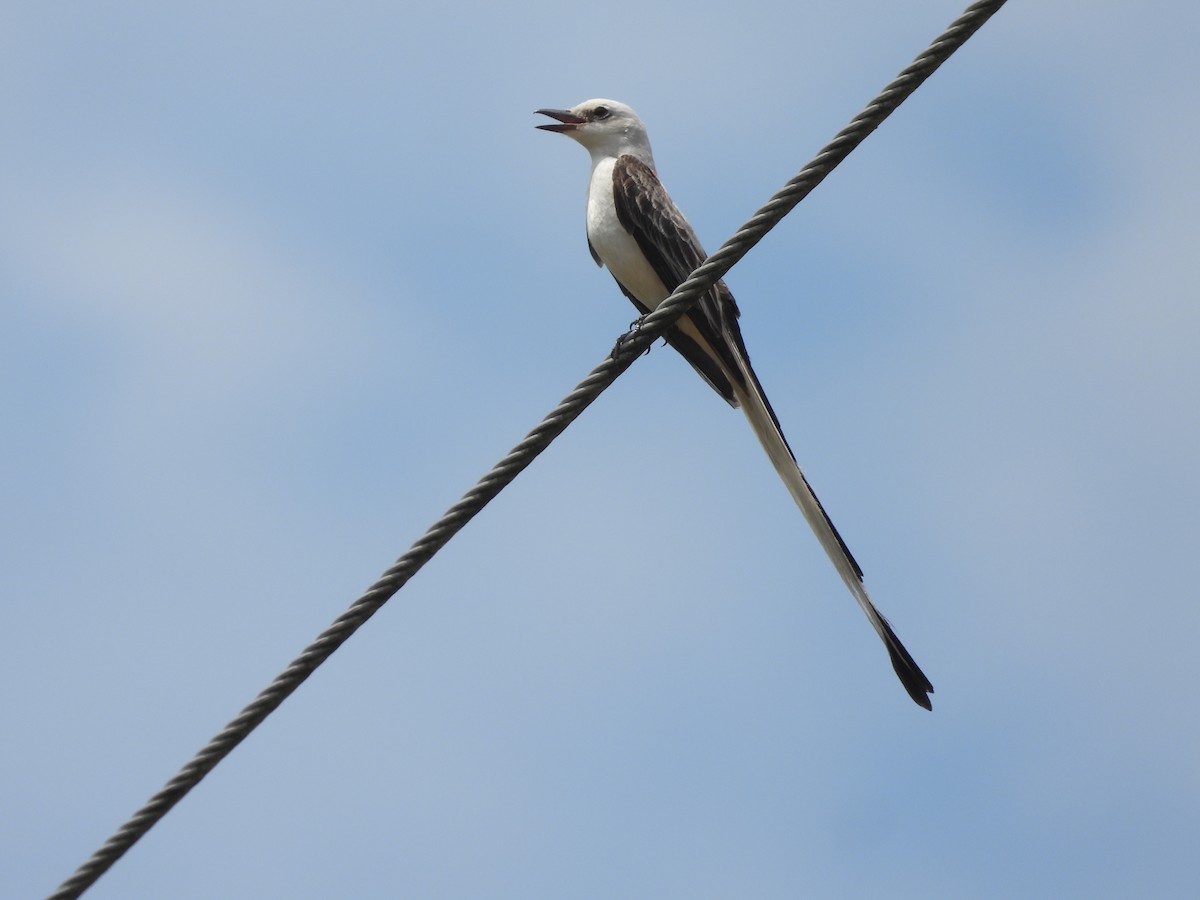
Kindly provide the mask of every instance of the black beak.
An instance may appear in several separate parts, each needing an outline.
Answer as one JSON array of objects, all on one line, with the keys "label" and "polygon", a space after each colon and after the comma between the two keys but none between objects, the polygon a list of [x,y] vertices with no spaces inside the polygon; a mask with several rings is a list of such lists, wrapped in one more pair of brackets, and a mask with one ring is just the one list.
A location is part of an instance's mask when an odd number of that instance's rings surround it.
[{"label": "black beak", "polygon": [[557,120],[555,124],[546,124],[535,126],[539,129],[560,133],[570,132],[586,122],[586,119],[567,110],[547,109],[539,109],[534,112],[545,115]]}]

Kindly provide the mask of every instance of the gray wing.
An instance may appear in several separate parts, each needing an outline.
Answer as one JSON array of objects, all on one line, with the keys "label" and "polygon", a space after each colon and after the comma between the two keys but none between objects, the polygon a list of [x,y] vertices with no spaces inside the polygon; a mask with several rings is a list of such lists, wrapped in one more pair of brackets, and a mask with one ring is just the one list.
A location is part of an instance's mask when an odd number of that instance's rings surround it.
[{"label": "gray wing", "polygon": [[[667,289],[672,292],[705,260],[706,254],[692,228],[666,192],[653,170],[632,155],[619,157],[613,171],[615,206],[619,222],[634,238],[643,254]],[[722,280],[703,296],[687,315],[703,338],[714,349],[715,357],[677,329],[668,332],[667,339],[710,383],[729,402],[737,404],[730,380],[745,388],[742,370],[733,354],[746,353],[737,322],[739,312],[734,298]],[[633,301],[644,312],[648,312],[641,303]]]},{"label": "gray wing", "polygon": [[[673,291],[703,262],[707,255],[690,225],[673,201],[651,168],[631,155],[619,157],[614,169],[614,194],[617,216],[624,228],[632,234],[643,254],[668,290]],[[782,437],[782,429],[751,366],[738,323],[740,312],[732,294],[721,279],[687,314],[705,340],[717,352],[717,360],[713,359],[685,335],[668,333],[667,339],[713,386],[729,403],[739,405],[728,382],[732,381],[743,390],[752,389],[759,394]],[[714,362],[722,377],[716,380],[706,369],[714,369]],[[746,383],[747,374],[753,385]]]}]

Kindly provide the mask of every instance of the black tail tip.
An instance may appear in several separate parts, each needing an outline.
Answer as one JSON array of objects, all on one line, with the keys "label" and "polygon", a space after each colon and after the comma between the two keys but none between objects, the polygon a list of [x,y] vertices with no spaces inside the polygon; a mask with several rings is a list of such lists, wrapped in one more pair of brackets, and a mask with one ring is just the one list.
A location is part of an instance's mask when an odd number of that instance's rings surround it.
[{"label": "black tail tip", "polygon": [[890,626],[886,627],[891,640],[885,641],[894,670],[908,694],[916,704],[932,712],[932,702],[928,695],[935,692],[931,683],[900,641],[891,630]]},{"label": "black tail tip", "polygon": [[932,712],[932,703],[929,694],[934,692],[932,686],[928,686],[923,690],[919,687],[907,682],[903,682],[908,693],[915,703],[927,710]]},{"label": "black tail tip", "polygon": [[899,660],[896,655],[892,654],[893,667],[903,686],[913,701],[918,705],[932,712],[932,702],[928,695],[934,693],[934,688],[924,674],[909,657],[906,661]]}]

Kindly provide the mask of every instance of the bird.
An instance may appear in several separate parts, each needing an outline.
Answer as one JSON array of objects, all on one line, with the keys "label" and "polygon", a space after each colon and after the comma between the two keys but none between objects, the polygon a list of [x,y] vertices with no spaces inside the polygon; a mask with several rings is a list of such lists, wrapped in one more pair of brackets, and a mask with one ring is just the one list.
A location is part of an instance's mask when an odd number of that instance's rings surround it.
[{"label": "bird", "polygon": [[[586,231],[589,251],[596,264],[607,268],[621,290],[643,316],[649,314],[708,257],[697,236],[658,178],[646,127],[630,106],[611,99],[590,99],[568,109],[545,108],[534,111],[555,121],[535,127],[572,138],[590,152],[591,168],[587,198]],[[861,569],[811,487],[783,433],[780,423],[750,362],[739,324],[739,308],[724,280],[716,282],[666,333],[665,339],[731,407],[740,408],[772,464],[841,577],[886,648],[897,676],[914,702],[930,711],[933,686],[868,595]]]}]

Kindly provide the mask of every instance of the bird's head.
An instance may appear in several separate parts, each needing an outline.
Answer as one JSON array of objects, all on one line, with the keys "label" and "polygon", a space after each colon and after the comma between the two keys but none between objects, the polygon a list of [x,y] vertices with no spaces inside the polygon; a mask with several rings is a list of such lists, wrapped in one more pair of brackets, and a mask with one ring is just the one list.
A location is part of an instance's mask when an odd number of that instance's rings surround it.
[{"label": "bird's head", "polygon": [[591,99],[569,109],[538,109],[537,113],[551,117],[557,122],[536,126],[540,129],[567,135],[586,147],[594,158],[615,157],[626,154],[633,155],[652,166],[653,162],[645,126],[631,107],[618,101],[603,99]]}]

